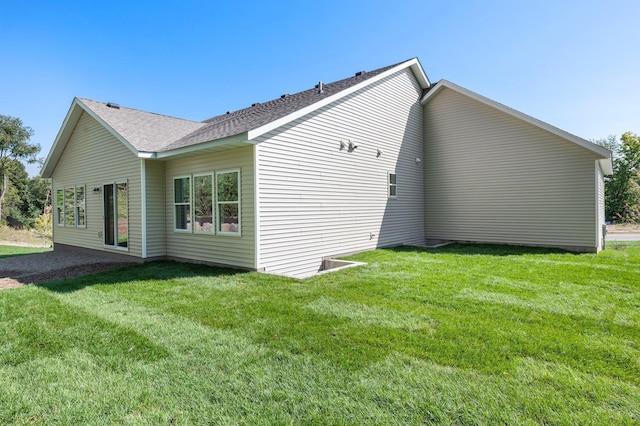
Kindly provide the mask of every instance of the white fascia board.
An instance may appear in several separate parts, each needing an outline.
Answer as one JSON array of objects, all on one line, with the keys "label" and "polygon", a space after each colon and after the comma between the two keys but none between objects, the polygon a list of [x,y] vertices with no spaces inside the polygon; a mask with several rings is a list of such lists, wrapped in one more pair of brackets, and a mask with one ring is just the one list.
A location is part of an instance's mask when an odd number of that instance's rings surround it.
[{"label": "white fascia board", "polygon": [[162,152],[155,153],[155,158],[165,158],[183,154],[187,154],[209,148],[212,148],[238,142],[247,142],[248,140],[247,132],[207,142]]},{"label": "white fascia board", "polygon": [[155,152],[153,152],[139,151],[137,155],[139,159],[153,159],[157,157],[157,153]]},{"label": "white fascia board", "polygon": [[414,58],[373,77],[342,91],[294,112],[288,115],[251,130],[248,133],[248,140],[250,141],[270,131],[306,115],[346,96],[385,78],[405,68],[410,67],[414,72],[414,74],[421,85],[425,88],[429,87],[429,82],[417,59]]},{"label": "white fascia board", "polygon": [[425,89],[431,86],[431,84],[425,72],[418,59],[419,58],[415,58],[409,61],[408,61],[413,72],[416,78],[420,84],[423,89]]},{"label": "white fascia board", "polygon": [[40,175],[44,178],[51,178],[51,175],[56,164],[65,147],[68,140],[83,110],[85,110],[78,105],[78,98],[74,98],[49,152],[41,170]]},{"label": "white fascia board", "polygon": [[[511,116],[533,125],[574,143],[603,157],[601,163],[611,162],[612,154],[608,149],[604,148],[549,124],[504,105],[491,99],[485,97],[444,79],[438,82],[435,87],[426,94],[421,100],[421,104],[424,105],[443,89],[447,88],[461,94],[469,97],[477,101],[494,108]],[[604,166],[602,171],[611,170],[611,167]]]}]

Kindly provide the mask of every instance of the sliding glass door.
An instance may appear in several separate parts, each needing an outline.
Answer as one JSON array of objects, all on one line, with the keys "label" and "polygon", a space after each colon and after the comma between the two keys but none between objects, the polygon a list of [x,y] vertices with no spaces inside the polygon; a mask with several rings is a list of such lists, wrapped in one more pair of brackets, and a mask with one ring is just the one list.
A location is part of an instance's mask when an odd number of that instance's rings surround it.
[{"label": "sliding glass door", "polygon": [[118,182],[116,183],[103,185],[103,205],[104,227],[104,245],[125,249],[128,249],[128,186],[126,182]]}]

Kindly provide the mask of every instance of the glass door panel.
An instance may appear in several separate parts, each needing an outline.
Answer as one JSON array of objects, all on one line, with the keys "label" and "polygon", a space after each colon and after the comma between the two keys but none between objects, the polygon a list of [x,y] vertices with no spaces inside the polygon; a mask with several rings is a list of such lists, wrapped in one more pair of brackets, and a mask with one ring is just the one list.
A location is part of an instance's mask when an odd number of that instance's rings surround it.
[{"label": "glass door panel", "polygon": [[103,185],[103,205],[104,213],[103,211],[104,219],[104,244],[106,245],[115,246],[115,227],[114,212],[115,210],[113,184]]},{"label": "glass door panel", "polygon": [[116,183],[117,190],[116,194],[117,204],[117,214],[118,220],[117,237],[117,246],[127,248],[128,246],[128,202],[127,183]]}]

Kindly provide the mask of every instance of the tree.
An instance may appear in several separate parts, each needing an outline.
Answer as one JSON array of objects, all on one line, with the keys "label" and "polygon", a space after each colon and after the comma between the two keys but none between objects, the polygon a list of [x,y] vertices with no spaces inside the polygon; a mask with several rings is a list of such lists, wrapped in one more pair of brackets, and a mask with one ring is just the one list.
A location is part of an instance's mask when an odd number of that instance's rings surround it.
[{"label": "tree", "polygon": [[42,236],[43,240],[50,239],[52,235],[52,215],[51,213],[52,209],[50,204],[44,207],[44,212],[37,217],[34,222],[33,227],[40,236]]},{"label": "tree", "polygon": [[5,175],[8,176],[6,187],[4,191],[5,196],[2,205],[2,211],[7,221],[11,218],[17,222],[12,222],[13,226],[25,224],[27,218],[24,212],[23,206],[27,190],[28,192],[29,177],[23,164],[14,160],[7,160],[5,168]]},{"label": "tree", "polygon": [[50,180],[35,176],[28,181],[24,196],[21,210],[30,223],[43,213],[48,205],[50,205]]},{"label": "tree", "polygon": [[0,221],[3,215],[2,209],[4,200],[8,189],[9,175],[11,167],[15,162],[25,161],[29,163],[37,162],[37,155],[40,151],[40,145],[28,143],[34,133],[32,129],[23,125],[21,119],[15,117],[0,115]]},{"label": "tree", "polygon": [[618,142],[615,136],[610,136],[606,139],[601,139],[593,142],[613,151],[613,175],[605,177],[605,215],[608,220],[618,220],[626,222],[635,222],[640,221],[640,137],[631,132],[625,132]]}]

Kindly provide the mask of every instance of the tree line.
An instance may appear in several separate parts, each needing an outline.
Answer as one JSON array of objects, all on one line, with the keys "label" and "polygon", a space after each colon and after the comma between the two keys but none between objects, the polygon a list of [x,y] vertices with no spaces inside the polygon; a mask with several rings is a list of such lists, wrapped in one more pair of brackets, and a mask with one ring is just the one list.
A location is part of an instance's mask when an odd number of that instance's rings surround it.
[{"label": "tree line", "polygon": [[614,134],[606,138],[591,141],[610,150],[613,154],[613,174],[605,177],[605,212],[606,220],[614,222],[631,223],[640,223],[640,137],[630,131],[623,134],[619,140]]},{"label": "tree line", "polygon": [[[0,223],[7,224],[15,228],[36,228],[51,221],[43,216],[50,215],[50,182],[38,176],[30,178],[25,168],[25,163],[30,164],[39,162],[38,155],[40,151],[40,146],[29,141],[35,132],[29,127],[24,125],[21,119],[5,115],[0,115]],[[44,219],[45,223],[41,223]]]}]

